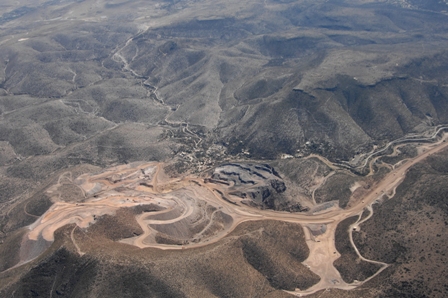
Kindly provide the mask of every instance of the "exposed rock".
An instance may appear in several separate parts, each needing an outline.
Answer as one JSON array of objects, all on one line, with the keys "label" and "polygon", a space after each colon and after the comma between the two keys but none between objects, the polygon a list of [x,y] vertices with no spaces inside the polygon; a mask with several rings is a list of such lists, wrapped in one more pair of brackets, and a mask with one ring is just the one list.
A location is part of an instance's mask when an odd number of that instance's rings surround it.
[{"label": "exposed rock", "polygon": [[207,181],[219,184],[227,188],[230,195],[242,198],[241,203],[254,207],[278,210],[301,210],[301,208],[292,207],[292,203],[284,194],[287,188],[283,180],[273,167],[266,164],[249,164],[229,163],[216,168],[211,176]]}]

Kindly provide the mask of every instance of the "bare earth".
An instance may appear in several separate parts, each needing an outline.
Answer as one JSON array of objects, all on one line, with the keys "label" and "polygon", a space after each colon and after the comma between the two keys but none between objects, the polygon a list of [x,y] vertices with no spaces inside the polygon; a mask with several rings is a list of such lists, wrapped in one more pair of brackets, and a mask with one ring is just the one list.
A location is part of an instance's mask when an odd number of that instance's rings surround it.
[{"label": "bare earth", "polygon": [[[152,204],[158,206],[160,211],[139,213],[136,218],[144,233],[134,237],[121,240],[122,242],[142,248],[150,247],[166,250],[185,249],[207,245],[219,241],[243,222],[259,220],[277,220],[302,224],[310,251],[309,257],[304,263],[307,267],[321,278],[320,282],[305,291],[298,289],[289,293],[298,296],[304,296],[324,289],[335,288],[348,290],[353,289],[374,277],[389,265],[362,257],[353,242],[351,234],[353,230],[359,231],[360,225],[371,217],[373,213],[372,205],[378,200],[392,198],[398,185],[404,180],[407,170],[430,155],[448,147],[445,135],[439,142],[424,145],[419,148],[419,155],[396,166],[380,181],[371,187],[361,200],[357,199],[349,209],[332,208],[322,212],[309,214],[261,210],[242,204],[240,198],[231,194],[229,189],[232,185],[217,183],[206,179],[190,176],[174,179],[167,177],[163,171],[163,163],[135,163],[114,167],[97,174],[85,174],[74,179],[69,172],[62,174],[57,184],[49,188],[47,192],[52,196],[53,206],[34,223],[29,226],[29,231],[22,243],[25,248],[27,243],[36,243],[40,238],[52,243],[56,230],[68,224],[76,224],[80,228],[87,228],[94,223],[97,217],[108,214],[112,215],[120,208]],[[338,224],[346,218],[359,215],[359,220],[350,227],[350,240],[360,259],[381,265],[381,269],[365,281],[344,282],[333,263],[340,255],[335,246],[335,231]],[[63,185],[75,185],[82,195],[76,202],[66,202],[61,200],[61,193],[57,190]],[[157,241],[157,235],[167,235],[182,240],[182,244],[164,244]],[[35,254],[29,255],[25,252],[21,252],[21,261],[17,267],[35,258]],[[315,235],[310,231],[317,226],[326,227],[321,234]],[[71,236],[78,253],[83,255],[83,248],[79,246],[73,236],[73,230]],[[361,215],[367,210],[370,214],[361,221]]]}]

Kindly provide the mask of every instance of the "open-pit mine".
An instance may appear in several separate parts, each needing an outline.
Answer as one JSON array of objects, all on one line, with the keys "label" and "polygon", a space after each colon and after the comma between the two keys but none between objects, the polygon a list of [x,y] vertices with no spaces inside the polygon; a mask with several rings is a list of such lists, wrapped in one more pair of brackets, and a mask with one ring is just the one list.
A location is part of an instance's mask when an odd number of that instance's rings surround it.
[{"label": "open-pit mine", "polygon": [[[221,240],[243,222],[250,221],[274,220],[300,224],[303,228],[310,254],[303,264],[320,277],[320,282],[305,290],[297,289],[289,293],[299,296],[330,288],[353,289],[381,273],[389,264],[364,258],[357,249],[352,238],[353,231],[360,232],[361,224],[370,219],[373,213],[372,204],[393,198],[397,186],[404,180],[407,170],[430,155],[448,147],[448,142],[437,136],[446,128],[440,127],[431,136],[424,139],[416,137],[388,144],[394,148],[392,155],[396,154],[396,148],[405,141],[410,142],[437,140],[431,143],[420,144],[418,155],[392,166],[390,172],[363,192],[361,198],[358,192],[353,192],[357,197],[347,209],[341,209],[334,202],[317,204],[313,207],[296,212],[274,210],[273,201],[283,199],[286,186],[280,174],[268,164],[227,163],[196,176],[188,175],[178,178],[169,177],[164,171],[164,164],[153,162],[135,162],[106,169],[100,172],[72,177],[72,172],[64,172],[55,184],[46,190],[54,204],[38,220],[28,227],[29,231],[24,237],[21,246],[19,266],[34,259],[47,249],[54,240],[54,234],[57,229],[69,224],[76,224],[75,228],[88,229],[100,218],[105,215],[114,215],[120,208],[133,208],[136,220],[144,232],[118,241],[141,248],[151,247],[166,250],[180,250],[204,246]],[[352,216],[358,216],[358,220],[349,227],[350,242],[361,260],[378,265],[380,269],[364,281],[345,282],[333,264],[340,256],[335,246],[335,230],[340,222]],[[364,166],[370,168],[380,154],[380,150],[375,154],[371,154],[365,157]],[[72,232],[71,238],[80,256],[84,254],[82,245],[77,244]]]},{"label": "open-pit mine", "polygon": [[272,298],[345,298],[448,297],[448,182],[448,0],[0,0],[0,297],[101,298],[167,297]]}]

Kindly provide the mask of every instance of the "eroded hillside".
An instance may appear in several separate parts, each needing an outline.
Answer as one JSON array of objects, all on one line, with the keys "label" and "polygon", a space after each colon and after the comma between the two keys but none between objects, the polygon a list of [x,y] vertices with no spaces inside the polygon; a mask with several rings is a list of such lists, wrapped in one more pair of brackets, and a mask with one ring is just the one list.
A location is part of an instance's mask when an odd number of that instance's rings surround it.
[{"label": "eroded hillside", "polygon": [[[304,295],[353,297],[432,296],[444,296],[448,291],[432,279],[434,273],[443,277],[443,235],[444,153],[429,155],[434,146],[444,147],[442,138],[448,121],[447,1],[390,0],[328,1],[156,1],[30,0],[8,1],[0,3],[0,238],[1,295],[27,297],[34,294],[85,297],[137,296],[190,297],[286,297],[292,293]],[[392,179],[397,170],[403,177]],[[321,267],[319,259],[328,261]]]}]

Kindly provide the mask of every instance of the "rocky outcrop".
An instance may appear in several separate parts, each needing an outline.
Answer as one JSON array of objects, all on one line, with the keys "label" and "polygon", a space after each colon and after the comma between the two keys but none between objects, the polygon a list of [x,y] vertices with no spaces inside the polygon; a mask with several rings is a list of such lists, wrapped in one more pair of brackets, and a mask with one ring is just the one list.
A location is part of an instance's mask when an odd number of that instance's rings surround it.
[{"label": "rocky outcrop", "polygon": [[285,194],[287,187],[281,176],[277,173],[275,169],[269,165],[265,164],[256,164],[228,163],[216,168],[210,178],[206,178],[206,182],[214,183],[227,190],[229,197],[220,191],[221,195],[227,198],[233,196],[239,198],[240,203],[253,207],[264,209],[295,211],[305,211],[297,202],[293,202]]}]

